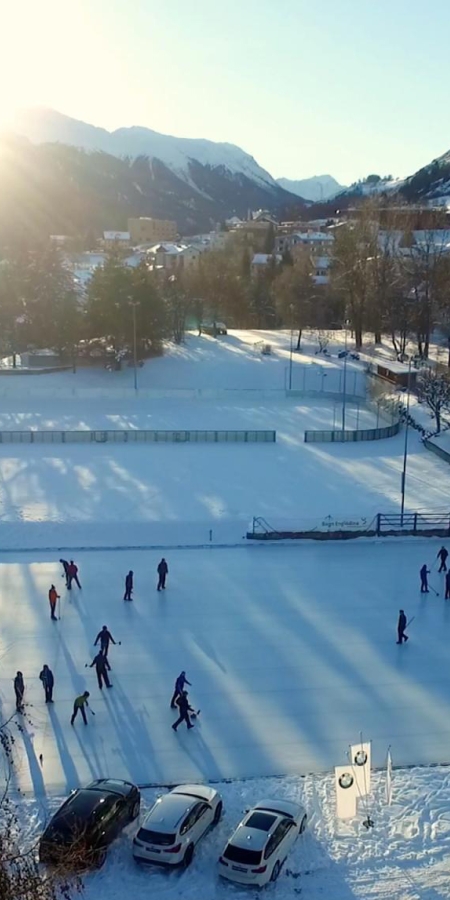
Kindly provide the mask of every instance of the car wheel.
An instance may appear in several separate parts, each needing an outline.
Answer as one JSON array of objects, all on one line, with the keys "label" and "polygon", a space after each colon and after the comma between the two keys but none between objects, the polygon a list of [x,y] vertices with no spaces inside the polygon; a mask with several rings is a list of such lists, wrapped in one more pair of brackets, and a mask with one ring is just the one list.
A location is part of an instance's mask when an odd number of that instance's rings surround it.
[{"label": "car wheel", "polygon": [[277,879],[280,873],[281,869],[281,865],[279,861],[277,860],[273,868],[271,876],[271,882],[275,882]]},{"label": "car wheel", "polygon": [[136,800],[133,804],[131,808],[130,815],[130,821],[132,821],[136,819],[139,815],[140,809],[140,801]]},{"label": "car wheel", "polygon": [[305,814],[302,819],[300,825],[299,830],[299,834],[302,834],[305,830],[307,822],[307,815]]},{"label": "car wheel", "polygon": [[103,848],[96,853],[95,862],[95,864],[96,868],[100,869],[104,865],[106,858],[107,852],[105,848]]},{"label": "car wheel", "polygon": [[221,818],[223,807],[222,801],[219,801],[214,814],[213,822],[213,826],[216,826],[219,822]]},{"label": "car wheel", "polygon": [[191,863],[193,858],[194,852],[194,845],[190,844],[187,849],[183,858],[182,864],[184,868],[187,868]]}]

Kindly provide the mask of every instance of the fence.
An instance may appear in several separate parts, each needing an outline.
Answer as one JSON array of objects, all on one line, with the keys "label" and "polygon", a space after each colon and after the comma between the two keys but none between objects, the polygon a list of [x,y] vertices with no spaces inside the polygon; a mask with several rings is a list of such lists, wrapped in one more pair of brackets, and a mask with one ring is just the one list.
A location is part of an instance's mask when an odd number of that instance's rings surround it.
[{"label": "fence", "polygon": [[450,464],[450,452],[446,451],[441,446],[426,438],[423,442],[425,447],[436,455],[440,458],[446,462]]},{"label": "fence", "polygon": [[86,430],[82,431],[0,431],[0,443],[8,444],[25,443],[41,444],[58,443],[125,443],[129,442],[137,443],[276,443],[276,431],[268,430],[238,430],[230,431],[194,430],[185,431],[155,430]]},{"label": "fence", "polygon": [[308,539],[323,540],[343,540],[362,537],[403,536],[411,535],[431,537],[435,536],[444,537],[450,536],[450,513],[417,511],[401,515],[396,513],[388,514],[378,513],[372,519],[359,516],[336,517],[330,515],[318,522],[306,522],[300,527],[286,523],[275,527],[262,517],[254,517],[246,536],[248,540],[271,541]]},{"label": "fence", "polygon": [[322,365],[318,362],[304,365],[295,365],[291,370],[288,365],[285,370],[285,387],[288,395],[301,396],[305,395],[330,397],[343,396],[345,387],[346,396],[361,400],[367,396],[367,382],[366,373],[348,368],[344,377],[343,368],[328,364]]},{"label": "fence", "polygon": [[343,442],[374,441],[395,436],[399,432],[401,424],[400,420],[391,425],[372,429],[346,430],[327,431],[313,430],[304,432],[304,441],[312,443],[317,442]]}]

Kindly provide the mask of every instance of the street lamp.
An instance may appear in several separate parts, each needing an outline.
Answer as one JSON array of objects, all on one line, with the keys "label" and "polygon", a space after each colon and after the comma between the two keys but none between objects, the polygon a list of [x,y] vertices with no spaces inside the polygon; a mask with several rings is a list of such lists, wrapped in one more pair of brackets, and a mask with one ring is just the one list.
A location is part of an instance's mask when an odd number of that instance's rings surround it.
[{"label": "street lamp", "polygon": [[401,526],[403,526],[404,512],[405,500],[406,478],[408,446],[409,419],[410,397],[411,366],[412,361],[410,356],[408,369],[407,392],[406,421],[405,430],[403,465],[401,480]]},{"label": "street lamp", "polygon": [[137,374],[137,347],[136,324],[136,307],[138,307],[139,303],[130,299],[128,304],[132,307],[133,329],[133,352],[134,374],[134,389],[136,393],[138,389]]},{"label": "street lamp", "polygon": [[292,378],[293,356],[293,316],[294,308],[293,304],[290,304],[291,319],[290,340],[290,347],[289,370],[289,390],[293,389],[292,388]]},{"label": "street lamp", "polygon": [[343,383],[343,396],[342,419],[342,432],[346,431],[345,430],[346,410],[346,389],[347,367],[348,341],[347,343],[348,335],[348,320],[345,320],[345,353],[344,360]]}]

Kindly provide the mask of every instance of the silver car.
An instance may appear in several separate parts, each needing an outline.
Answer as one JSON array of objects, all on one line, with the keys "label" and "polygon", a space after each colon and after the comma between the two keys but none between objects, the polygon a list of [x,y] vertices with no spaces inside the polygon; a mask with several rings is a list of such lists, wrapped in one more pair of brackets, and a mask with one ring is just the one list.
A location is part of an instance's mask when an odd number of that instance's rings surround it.
[{"label": "silver car", "polygon": [[187,784],[179,786],[159,798],[145,818],[133,841],[133,856],[137,861],[170,866],[182,865],[187,867],[192,860],[196,844],[206,833],[220,821],[223,806],[220,794],[214,789],[204,785]]}]

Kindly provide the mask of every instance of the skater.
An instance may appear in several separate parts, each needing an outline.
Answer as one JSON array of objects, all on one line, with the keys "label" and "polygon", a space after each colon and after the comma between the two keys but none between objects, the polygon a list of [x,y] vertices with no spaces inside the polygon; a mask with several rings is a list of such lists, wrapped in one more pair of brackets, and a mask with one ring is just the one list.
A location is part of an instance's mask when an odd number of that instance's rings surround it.
[{"label": "skater", "polygon": [[115,645],[117,645],[106,625],[104,625],[101,630],[98,634],[94,643],[95,647],[100,639],[100,647],[104,654],[106,663],[106,667],[110,670],[111,669],[108,658],[108,653],[110,641]]},{"label": "skater", "polygon": [[132,597],[131,595],[133,591],[133,572],[134,571],[130,570],[127,575],[125,579],[125,586],[124,601],[132,601]]},{"label": "skater", "polygon": [[102,690],[104,681],[107,688],[113,687],[109,680],[106,655],[104,650],[100,650],[95,657],[93,661],[90,665],[91,669],[95,665],[99,689]]},{"label": "skater", "polygon": [[16,702],[16,712],[23,712],[24,701],[23,703],[25,685],[24,684],[23,675],[21,671],[17,671],[16,675],[13,682],[15,694]]},{"label": "skater", "polygon": [[157,590],[165,589],[165,585],[166,579],[168,572],[168,566],[166,561],[163,557],[158,565],[157,570],[159,578],[157,588]]},{"label": "skater", "polygon": [[183,670],[177,678],[175,684],[174,692],[170,704],[171,708],[175,709],[177,700],[183,692],[185,684],[191,685],[191,683],[187,680],[185,671]]},{"label": "skater", "polygon": [[429,593],[427,576],[430,572],[427,567],[425,563],[420,570],[421,588],[421,593]]},{"label": "skater", "polygon": [[446,561],[448,557],[448,551],[443,545],[437,555],[437,558],[440,559],[440,566],[437,573],[441,573],[442,571],[447,572],[447,568]]},{"label": "skater", "polygon": [[62,577],[64,577],[66,582],[66,588],[69,588],[69,563],[67,560],[61,559],[59,560],[63,568],[63,573]]},{"label": "skater", "polygon": [[450,572],[449,570],[446,574],[445,579],[445,599],[450,599]]},{"label": "skater", "polygon": [[56,620],[57,618],[55,612],[57,602],[60,598],[56,591],[55,586],[52,584],[48,594],[51,614],[51,619]]},{"label": "skater", "polygon": [[407,642],[408,638],[409,637],[405,634],[405,630],[407,623],[406,615],[401,608],[399,612],[398,627],[398,637],[397,644],[402,644],[403,641]]},{"label": "skater", "polygon": [[177,721],[172,724],[172,729],[176,731],[181,722],[185,721],[189,730],[195,726],[190,722],[189,712],[194,712],[194,710],[189,704],[187,691],[183,690],[180,695],[177,701],[178,706],[180,711],[180,715]]},{"label": "skater", "polygon": [[45,693],[45,703],[53,703],[53,698],[52,698],[54,683],[54,677],[52,672],[49,668],[47,664],[44,664],[43,668],[40,673],[39,678],[43,685]]},{"label": "skater", "polygon": [[81,695],[75,698],[72,716],[70,721],[72,726],[80,710],[85,725],[88,724],[85,710],[85,706],[89,706],[88,699],[90,695],[88,691],[86,691]]},{"label": "skater", "polygon": [[78,568],[72,559],[68,567],[68,581],[67,586],[70,591],[72,584],[73,580],[81,590],[81,585],[78,578]]}]

